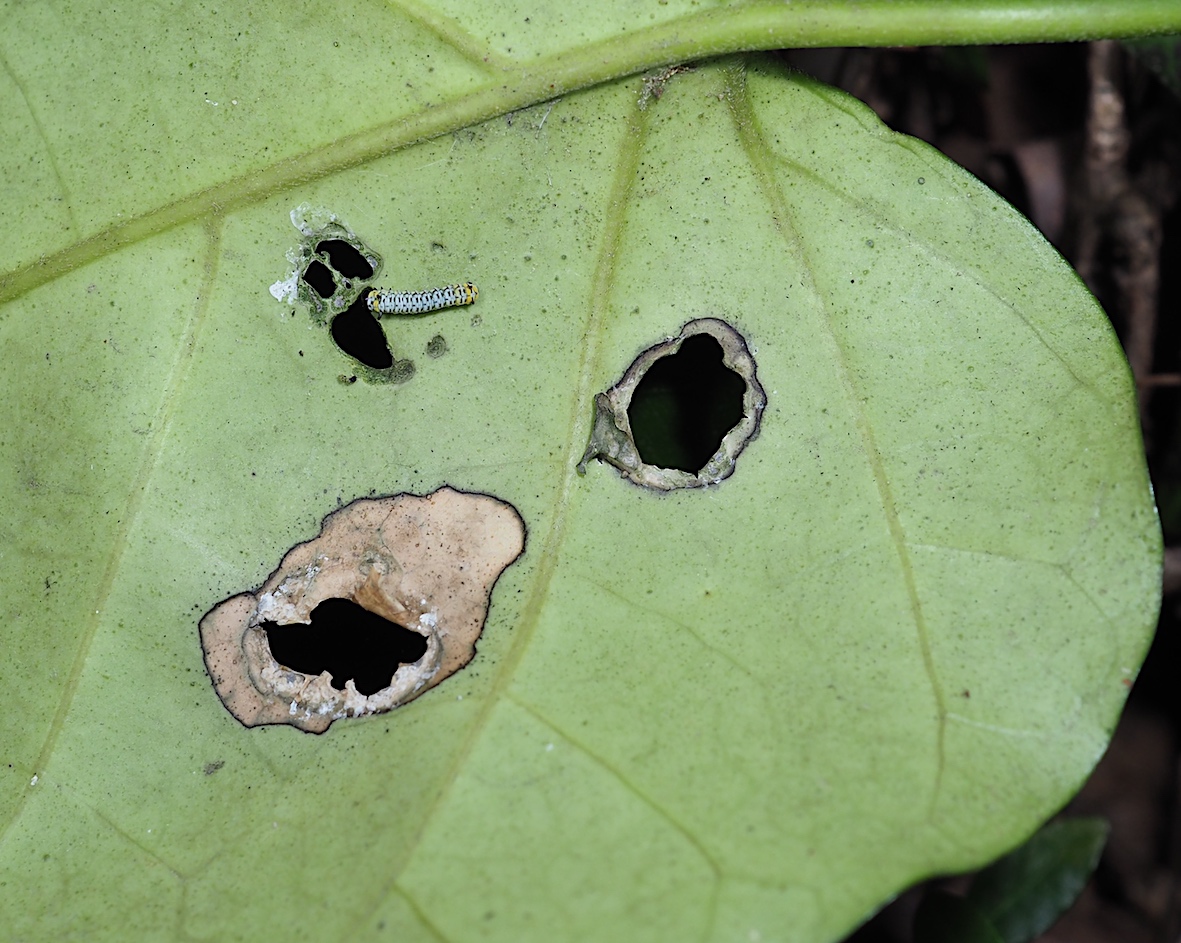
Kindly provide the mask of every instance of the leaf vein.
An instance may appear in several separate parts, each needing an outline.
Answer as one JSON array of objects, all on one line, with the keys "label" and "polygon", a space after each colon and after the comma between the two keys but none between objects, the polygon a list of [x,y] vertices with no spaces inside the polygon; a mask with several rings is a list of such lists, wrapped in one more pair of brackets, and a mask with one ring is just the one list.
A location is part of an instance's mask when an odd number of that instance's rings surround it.
[{"label": "leaf vein", "polygon": [[489,74],[510,69],[514,63],[497,54],[486,44],[479,41],[455,20],[415,0],[390,0],[388,5],[448,45],[470,64]]},{"label": "leaf vein", "polygon": [[510,691],[504,697],[606,771],[641,802],[682,837],[685,842],[691,846],[710,869],[712,879],[707,919],[702,922],[703,930],[702,939],[708,939],[712,936],[723,873],[719,864],[706,846],[673,814],[638,786],[616,765],[547,717],[538,709]]},{"label": "leaf vein", "polygon": [[[589,438],[598,344],[608,312],[608,298],[627,205],[647,128],[646,117],[637,109],[632,115],[622,141],[615,179],[608,199],[602,243],[592,288],[577,390],[572,403],[570,421],[571,435],[566,447],[549,526],[534,557],[531,552],[532,537],[527,543],[525,555],[536,560],[533,581],[522,609],[512,645],[498,668],[497,676],[479,714],[455,757],[434,802],[426,811],[401,860],[391,867],[392,877],[386,893],[378,894],[379,902],[391,891],[412,859],[431,820],[445,802],[461,768],[489,722],[493,710],[503,697],[537,627],[560,554],[577,463]],[[363,926],[371,917],[371,912],[360,915],[353,928]]]},{"label": "leaf vein", "polygon": [[[145,443],[139,466],[130,484],[126,508],[113,541],[111,554],[99,585],[93,607],[78,641],[78,647],[54,715],[36,760],[34,771],[40,774],[48,765],[84,672],[89,652],[102,621],[102,614],[120,570],[134,524],[138,519],[170,426],[176,400],[188,374],[200,331],[208,313],[208,306],[217,274],[222,232],[220,221],[212,217],[205,225],[206,241],[203,285],[198,291],[184,332],[178,345],[171,369]],[[19,819],[33,787],[27,787],[0,836],[0,847],[14,823]]]},{"label": "leaf vein", "polygon": [[740,65],[726,69],[727,98],[736,130],[759,185],[767,199],[777,229],[796,256],[800,258],[804,285],[814,298],[826,326],[848,405],[856,423],[900,569],[922,660],[934,701],[936,724],[935,750],[936,770],[927,814],[933,815],[940,795],[946,763],[945,741],[948,709],[946,696],[935,665],[930,635],[919,594],[908,543],[895,503],[893,491],[873,429],[848,366],[848,359],[832,323],[828,305],[815,282],[805,244],[793,222],[794,212],[774,175],[774,157],[747,94],[745,68]]},{"label": "leaf vein", "polygon": [[65,209],[68,224],[67,228],[73,228],[76,224],[69,190],[61,173],[55,154],[55,149],[46,133],[37,111],[30,100],[24,84],[13,70],[5,56],[0,51],[0,64],[18,90],[31,120],[44,146],[45,153],[58,187],[61,201]]}]

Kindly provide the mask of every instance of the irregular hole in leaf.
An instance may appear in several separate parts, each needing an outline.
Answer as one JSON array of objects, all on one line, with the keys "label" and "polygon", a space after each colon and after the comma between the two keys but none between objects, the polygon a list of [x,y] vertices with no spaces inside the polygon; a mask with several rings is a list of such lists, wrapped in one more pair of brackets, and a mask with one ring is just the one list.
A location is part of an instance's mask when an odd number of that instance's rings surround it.
[{"label": "irregular hole in leaf", "polygon": [[361,363],[376,370],[384,370],[393,366],[394,359],[380,325],[370,312],[363,298],[358,298],[350,307],[333,318],[330,331],[333,340],[342,351]]},{"label": "irregular hole in leaf", "polygon": [[[407,494],[358,500],[326,517],[316,538],[291,548],[262,587],[224,599],[201,618],[199,630],[207,670],[224,707],[245,726],[286,723],[308,732],[322,733],[337,719],[385,712],[405,704],[470,663],[488,614],[493,588],[502,571],[524,552],[525,524],[513,506],[490,495],[464,493],[446,486],[426,496]],[[412,663],[401,663],[384,687],[366,696],[350,678],[339,691],[326,670],[314,675],[278,663],[268,642],[278,627],[310,622],[318,605],[329,599],[346,600],[425,639],[425,652]]]},{"label": "irregular hole in leaf", "polygon": [[281,626],[273,622],[262,623],[272,655],[280,665],[310,675],[328,672],[334,689],[343,690],[347,681],[352,679],[358,692],[367,696],[375,693],[390,684],[399,666],[416,662],[426,653],[427,643],[424,636],[365,609],[349,599],[331,598],[320,602],[312,611],[309,623]]},{"label": "irregular hole in leaf", "polygon": [[286,252],[287,258],[293,266],[287,277],[270,285],[270,293],[285,306],[298,301],[306,305],[314,321],[325,326],[333,316],[347,306],[365,286],[355,284],[380,275],[383,267],[383,258],[370,248],[333,212],[325,208],[303,203],[290,210],[290,221],[300,234],[299,244]]},{"label": "irregular hole in leaf", "polygon": [[743,394],[747,385],[739,375],[724,365],[721,345],[709,333],[699,333],[685,339],[677,352],[658,359],[641,378],[634,391],[627,412],[637,450],[644,463],[696,474],[716,452],[723,438],[743,418]]},{"label": "irregular hole in leaf", "polygon": [[327,256],[333,269],[346,278],[365,280],[371,278],[374,273],[373,267],[362,253],[351,243],[342,239],[328,239],[319,242],[316,246],[316,252]]},{"label": "irregular hole in leaf", "polygon": [[[737,458],[757,433],[767,397],[757,378],[754,358],[743,336],[723,319],[707,318],[687,322],[678,335],[641,352],[612,388],[594,397],[595,414],[589,444],[578,465],[580,475],[593,458],[614,465],[623,476],[637,485],[663,491],[717,484],[734,473]],[[685,459],[683,465],[663,465],[648,461],[637,444],[629,412],[642,380],[664,359],[674,357],[689,340],[703,335],[708,339],[704,347],[694,340],[699,352],[687,360],[691,366],[702,353],[710,354],[709,339],[720,348],[722,372],[734,374],[741,386],[741,408],[735,422],[729,406],[721,405],[714,422],[730,424],[713,451],[698,465],[699,454]],[[641,406],[640,419],[647,424],[647,406]],[[722,377],[723,386],[731,382]]]},{"label": "irregular hole in leaf", "polygon": [[330,269],[318,260],[312,260],[303,273],[302,278],[309,285],[323,298],[330,298],[336,292],[336,285]]}]

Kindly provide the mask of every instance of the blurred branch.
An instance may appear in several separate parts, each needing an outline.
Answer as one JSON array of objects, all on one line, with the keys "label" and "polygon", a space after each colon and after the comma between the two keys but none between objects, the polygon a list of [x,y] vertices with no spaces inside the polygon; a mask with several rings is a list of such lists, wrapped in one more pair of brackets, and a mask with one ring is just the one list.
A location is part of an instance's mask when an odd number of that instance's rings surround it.
[{"label": "blurred branch", "polygon": [[1181,590],[1181,547],[1169,547],[1164,550],[1163,575],[1163,590],[1165,594],[1169,594]]},{"label": "blurred branch", "polygon": [[1145,419],[1152,389],[1168,381],[1151,378],[1158,322],[1161,246],[1164,214],[1174,195],[1162,193],[1151,169],[1134,180],[1128,169],[1131,145],[1122,80],[1123,55],[1118,43],[1106,40],[1091,44],[1088,63],[1089,87],[1084,169],[1086,201],[1079,220],[1077,269],[1094,291],[1098,273],[1104,265],[1111,274],[1116,292],[1115,309],[1125,327],[1124,346],[1140,392],[1141,417]]}]

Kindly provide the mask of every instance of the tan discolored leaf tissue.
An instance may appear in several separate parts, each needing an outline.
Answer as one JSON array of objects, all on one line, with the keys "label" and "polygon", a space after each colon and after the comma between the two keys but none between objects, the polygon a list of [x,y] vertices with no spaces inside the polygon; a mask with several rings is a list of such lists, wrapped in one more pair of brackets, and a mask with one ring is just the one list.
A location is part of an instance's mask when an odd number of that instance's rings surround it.
[{"label": "tan discolored leaf tissue", "polygon": [[[325,518],[320,535],[291,549],[261,588],[224,599],[200,620],[200,633],[207,669],[223,705],[245,726],[285,723],[320,734],[339,718],[385,712],[408,702],[471,662],[488,613],[492,589],[503,570],[524,551],[525,526],[515,507],[494,497],[443,488],[423,497],[409,494],[357,500]],[[361,694],[351,679],[337,691],[328,672],[313,676],[283,666],[272,656],[265,625],[309,624],[314,607],[331,598],[348,599],[375,614],[425,636],[427,650],[416,662],[399,666],[387,686],[368,696]]]}]

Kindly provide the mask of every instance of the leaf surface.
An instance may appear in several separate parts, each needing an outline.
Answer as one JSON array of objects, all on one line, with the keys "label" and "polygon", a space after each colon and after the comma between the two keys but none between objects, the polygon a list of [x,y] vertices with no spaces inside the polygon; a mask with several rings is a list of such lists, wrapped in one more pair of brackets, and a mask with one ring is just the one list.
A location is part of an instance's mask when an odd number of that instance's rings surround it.
[{"label": "leaf surface", "polygon": [[[1013,209],[928,147],[886,131],[860,103],[763,61],[728,60],[657,77],[625,79],[475,124],[494,73],[514,56],[561,56],[542,19],[490,43],[486,21],[409,6],[271,17],[259,6],[209,22],[145,14],[122,32],[61,30],[40,5],[14,13],[7,68],[27,109],[4,117],[24,175],[4,180],[16,235],[0,318],[4,359],[2,634],[7,700],[0,802],[0,922],[28,938],[250,939],[305,931],[321,939],[629,939],[833,939],[910,880],[994,858],[1062,804],[1103,750],[1156,618],[1160,546],[1126,365],[1104,316],[1067,266]],[[205,671],[195,624],[215,602],[262,583],[290,546],[314,536],[324,515],[362,495],[430,492],[444,484],[511,502],[527,525],[526,553],[498,581],[474,662],[398,711],[309,736],[287,727],[242,728],[219,704]],[[635,357],[699,317],[724,318],[748,341],[767,400],[759,432],[720,486],[658,494],[625,482],[605,464],[575,472],[591,432],[594,395],[614,385]],[[405,383],[339,382],[357,369],[301,304],[278,304],[268,288],[288,275],[298,219],[335,217],[383,258],[382,286],[416,289],[470,279],[481,287],[475,307],[383,323],[392,349],[417,367]],[[85,55],[95,69],[49,69]],[[444,357],[424,354],[436,334],[447,340]]]}]

